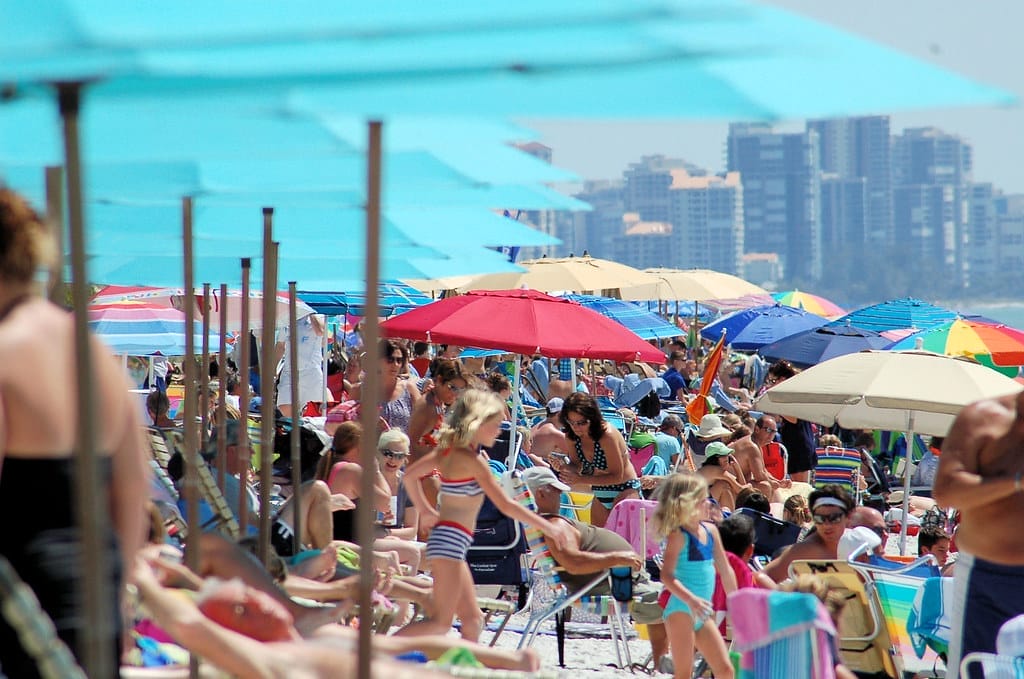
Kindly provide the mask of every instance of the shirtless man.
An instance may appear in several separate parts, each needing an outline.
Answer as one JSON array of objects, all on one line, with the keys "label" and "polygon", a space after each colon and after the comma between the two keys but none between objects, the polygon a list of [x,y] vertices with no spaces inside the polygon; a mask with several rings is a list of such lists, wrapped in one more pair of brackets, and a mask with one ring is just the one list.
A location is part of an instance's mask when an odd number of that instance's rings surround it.
[{"label": "shirtless man", "polygon": [[558,418],[564,403],[562,398],[555,397],[548,401],[546,407],[546,418],[532,428],[531,433],[532,448],[530,453],[546,461],[552,452],[566,453],[569,445]]},{"label": "shirtless man", "polygon": [[765,574],[778,584],[787,578],[790,564],[797,560],[837,560],[839,542],[848,526],[849,514],[854,507],[854,500],[843,488],[835,484],[828,484],[810,494],[809,502],[815,526],[814,531],[803,541],[790,546],[781,555],[770,562],[764,570]]},{"label": "shirtless man", "polygon": [[762,454],[762,448],[773,440],[776,428],[774,419],[768,416],[763,416],[758,421],[753,432],[729,444],[746,480],[773,502],[785,501],[775,497],[775,491],[779,488],[788,488],[791,484],[788,479],[781,480],[774,477],[767,471]]},{"label": "shirtless man", "polygon": [[1024,493],[1021,488],[1024,465],[1024,393],[995,400],[983,400],[968,406],[960,412],[944,442],[932,494],[941,507],[957,507],[962,518],[954,539],[960,551],[956,569],[948,677],[957,678],[960,658],[973,651],[995,652],[996,633],[1004,622],[1024,612],[1024,597],[1020,585],[1024,572],[1024,534],[1018,529],[1024,513]]}]

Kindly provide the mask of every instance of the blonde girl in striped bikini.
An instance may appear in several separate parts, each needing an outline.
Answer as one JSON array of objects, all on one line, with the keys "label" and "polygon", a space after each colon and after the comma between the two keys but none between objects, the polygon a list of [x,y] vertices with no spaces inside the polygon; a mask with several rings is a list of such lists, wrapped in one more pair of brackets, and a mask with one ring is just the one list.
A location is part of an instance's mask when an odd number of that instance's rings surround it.
[{"label": "blonde girl in striped bikini", "polygon": [[[436,615],[430,619],[412,623],[397,634],[406,635],[447,634],[457,613],[462,624],[461,634],[464,639],[477,642],[482,628],[482,614],[476,605],[474,583],[465,557],[472,540],[478,514],[486,494],[502,514],[535,527],[561,547],[565,543],[566,535],[562,525],[550,522],[522,506],[506,495],[480,451],[481,446],[492,446],[500,433],[505,408],[504,403],[493,393],[473,389],[465,391],[451,408],[439,435],[438,447],[407,468],[405,477],[410,497],[420,513],[421,527],[432,528],[427,543],[426,556],[434,581]],[[425,499],[420,484],[407,482],[432,473],[435,468],[441,471],[441,482],[438,506],[433,508]]]}]

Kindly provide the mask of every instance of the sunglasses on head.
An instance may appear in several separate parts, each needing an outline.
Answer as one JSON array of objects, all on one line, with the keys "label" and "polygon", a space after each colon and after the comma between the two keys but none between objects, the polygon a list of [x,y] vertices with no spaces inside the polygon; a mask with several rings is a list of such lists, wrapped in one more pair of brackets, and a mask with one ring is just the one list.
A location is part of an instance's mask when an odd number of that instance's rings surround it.
[{"label": "sunglasses on head", "polygon": [[829,524],[836,524],[842,521],[846,516],[846,512],[835,512],[837,513],[821,514],[816,513],[812,515],[814,523],[818,525]]},{"label": "sunglasses on head", "polygon": [[385,457],[391,459],[404,459],[408,457],[408,453],[398,451],[386,450],[381,450],[380,453]]}]

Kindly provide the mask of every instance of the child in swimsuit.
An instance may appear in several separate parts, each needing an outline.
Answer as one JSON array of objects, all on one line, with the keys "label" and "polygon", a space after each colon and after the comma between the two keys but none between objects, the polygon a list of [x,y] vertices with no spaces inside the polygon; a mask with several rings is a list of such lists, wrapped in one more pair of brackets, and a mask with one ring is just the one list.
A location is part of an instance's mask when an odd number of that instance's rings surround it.
[{"label": "child in swimsuit", "polygon": [[427,543],[426,556],[434,581],[434,591],[444,595],[435,597],[436,612],[430,619],[413,622],[397,633],[404,636],[448,633],[456,613],[462,622],[461,633],[464,639],[477,641],[482,629],[482,614],[477,606],[472,576],[465,558],[473,537],[477,516],[486,495],[502,514],[536,527],[548,538],[560,545],[565,545],[566,533],[560,523],[553,523],[528,510],[506,495],[479,451],[481,446],[493,446],[500,431],[505,409],[502,401],[493,393],[472,389],[462,394],[452,407],[440,432],[438,447],[411,465],[406,471],[406,479],[417,479],[430,474],[434,468],[440,470],[441,480],[438,507],[430,506],[419,483],[407,483],[408,494],[420,513],[421,527],[432,528]]},{"label": "child in swimsuit", "polygon": [[704,623],[713,612],[711,601],[714,590],[716,569],[727,594],[736,589],[736,581],[714,524],[702,521],[702,507],[708,495],[708,487],[703,477],[688,473],[677,473],[665,479],[658,490],[658,506],[654,514],[660,535],[667,538],[661,575],[665,592],[670,595],[665,606],[664,618],[677,678],[688,678],[691,672],[695,645],[701,651],[717,679],[732,679],[734,674],[725,643],[716,625]]}]

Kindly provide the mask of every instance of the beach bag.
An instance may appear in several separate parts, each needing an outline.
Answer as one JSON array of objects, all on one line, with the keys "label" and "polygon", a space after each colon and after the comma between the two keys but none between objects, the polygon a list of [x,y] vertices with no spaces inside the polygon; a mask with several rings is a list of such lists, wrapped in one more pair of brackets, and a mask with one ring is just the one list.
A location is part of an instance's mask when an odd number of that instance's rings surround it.
[{"label": "beach bag", "polygon": [[[638,433],[630,437],[628,444],[628,454],[630,462],[634,469],[638,477],[645,475],[645,469],[657,452],[656,440],[653,435],[645,433]],[[664,470],[661,475],[664,475]]]},{"label": "beach bag", "polygon": [[361,405],[358,400],[348,400],[337,404],[328,410],[326,417],[326,422],[339,424],[344,422],[355,421],[360,421]]}]

